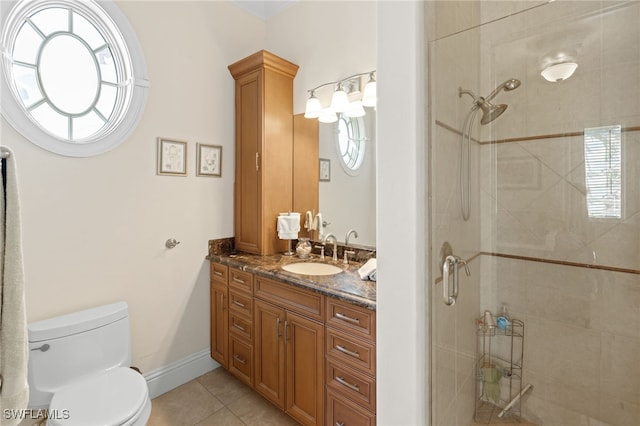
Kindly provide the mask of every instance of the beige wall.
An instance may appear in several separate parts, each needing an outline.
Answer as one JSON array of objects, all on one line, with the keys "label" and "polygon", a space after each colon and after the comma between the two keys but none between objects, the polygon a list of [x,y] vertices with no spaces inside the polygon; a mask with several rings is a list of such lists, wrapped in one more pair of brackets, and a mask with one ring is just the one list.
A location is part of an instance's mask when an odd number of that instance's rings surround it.
[{"label": "beige wall", "polygon": [[[133,363],[147,372],[207,348],[209,344],[208,262],[204,259],[209,238],[227,237],[233,235],[233,169],[234,147],[233,109],[234,95],[233,80],[226,67],[230,63],[262,47],[265,23],[239,9],[222,2],[123,2],[117,3],[133,25],[143,47],[151,83],[146,109],[138,127],[124,143],[109,153],[91,158],[67,158],[44,151],[27,141],[2,120],[2,142],[13,149],[17,160],[22,204],[23,236],[28,322],[120,300],[130,304],[133,338]],[[188,141],[188,177],[156,176],[156,140],[158,136]],[[195,142],[223,145],[222,178],[195,177]],[[163,244],[167,238],[175,238],[182,243],[168,251]]]}]

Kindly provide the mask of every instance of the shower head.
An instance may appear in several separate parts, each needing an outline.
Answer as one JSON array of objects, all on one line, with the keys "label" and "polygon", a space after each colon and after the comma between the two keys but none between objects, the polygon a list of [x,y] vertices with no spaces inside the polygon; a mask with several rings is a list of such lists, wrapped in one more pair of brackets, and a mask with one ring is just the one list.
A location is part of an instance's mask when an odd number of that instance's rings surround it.
[{"label": "shower head", "polygon": [[517,88],[521,85],[520,81],[512,78],[506,81],[501,84],[495,89],[485,98],[487,101],[491,101],[501,90],[509,91],[513,90]]},{"label": "shower head", "polygon": [[480,123],[483,125],[485,125],[496,119],[498,117],[509,107],[505,104],[493,105],[488,101],[482,98],[477,102],[477,106],[481,109],[483,114]]},{"label": "shower head", "polygon": [[491,122],[501,115],[507,108],[506,104],[493,105],[490,101],[502,90],[509,91],[513,90],[519,87],[522,83],[518,80],[513,78],[504,82],[491,92],[486,98],[477,96],[470,90],[459,88],[459,97],[466,94],[472,97],[474,101],[474,104],[471,110],[481,109],[483,114],[480,123],[485,125]]}]

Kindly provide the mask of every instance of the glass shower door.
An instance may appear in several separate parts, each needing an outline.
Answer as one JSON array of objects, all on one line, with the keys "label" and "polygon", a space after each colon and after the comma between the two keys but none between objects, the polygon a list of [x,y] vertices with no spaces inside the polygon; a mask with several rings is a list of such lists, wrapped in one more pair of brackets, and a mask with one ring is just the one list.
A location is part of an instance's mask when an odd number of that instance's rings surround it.
[{"label": "glass shower door", "polygon": [[[527,389],[518,406],[520,416],[533,424],[587,424],[640,425],[640,25],[640,2],[463,2],[438,2],[435,8],[435,38],[429,42],[429,140],[431,361],[431,423],[438,426],[473,425],[478,398],[497,406],[492,423],[514,396],[506,388],[508,377],[500,361],[490,362],[486,371],[474,367],[478,358],[478,322],[488,309],[496,319],[505,307],[514,323],[521,321],[527,336],[523,343],[521,388]],[[460,268],[457,294],[452,277],[447,291],[441,267],[445,252],[467,262],[469,277]],[[562,77],[546,78],[556,64],[574,70]],[[507,91],[503,83],[517,78],[522,85]],[[494,118],[490,113],[503,104],[502,113]],[[445,295],[457,296],[452,304]]]}]

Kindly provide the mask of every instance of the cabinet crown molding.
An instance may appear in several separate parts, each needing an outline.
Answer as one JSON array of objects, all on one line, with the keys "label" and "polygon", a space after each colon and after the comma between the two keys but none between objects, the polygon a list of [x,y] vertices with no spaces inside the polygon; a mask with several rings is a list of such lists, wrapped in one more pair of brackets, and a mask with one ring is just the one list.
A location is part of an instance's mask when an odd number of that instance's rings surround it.
[{"label": "cabinet crown molding", "polygon": [[296,76],[299,66],[276,55],[266,50],[261,50],[247,57],[228,66],[228,68],[234,79],[235,79],[249,72],[262,68],[267,69],[284,74],[292,78]]}]

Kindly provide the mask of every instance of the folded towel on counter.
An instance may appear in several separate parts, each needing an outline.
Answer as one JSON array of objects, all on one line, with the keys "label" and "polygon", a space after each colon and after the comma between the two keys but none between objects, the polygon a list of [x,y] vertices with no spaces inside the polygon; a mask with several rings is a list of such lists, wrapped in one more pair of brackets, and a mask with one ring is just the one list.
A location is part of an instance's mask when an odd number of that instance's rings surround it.
[{"label": "folded towel on counter", "polygon": [[294,239],[298,238],[298,233],[300,229],[300,213],[293,212],[289,213],[282,213],[278,216],[277,221],[277,225],[278,237],[281,239]]},{"label": "folded towel on counter", "polygon": [[[366,279],[370,279],[375,282],[376,278],[376,274],[377,264],[376,258],[369,259],[364,265],[362,265],[358,270],[361,279],[365,280]],[[373,273],[373,279],[371,278]]]}]

